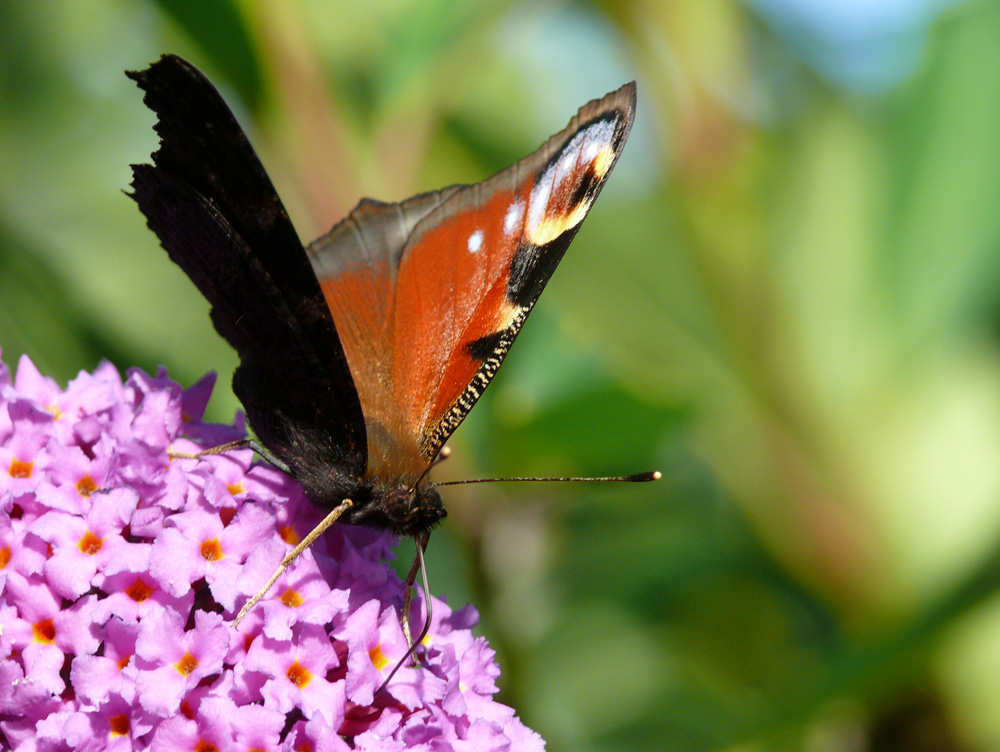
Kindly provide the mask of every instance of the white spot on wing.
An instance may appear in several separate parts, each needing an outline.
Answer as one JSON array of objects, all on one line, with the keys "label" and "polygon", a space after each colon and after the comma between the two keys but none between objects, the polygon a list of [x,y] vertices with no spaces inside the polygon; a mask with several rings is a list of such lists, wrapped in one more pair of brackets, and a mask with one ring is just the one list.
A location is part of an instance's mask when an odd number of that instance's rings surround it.
[{"label": "white spot on wing", "polygon": [[483,232],[481,229],[477,229],[468,237],[468,249],[470,253],[476,253],[481,249],[483,241]]},{"label": "white spot on wing", "polygon": [[559,171],[562,173],[567,173],[571,171],[576,163],[578,156],[578,150],[567,151],[567,152],[560,161],[559,166]]},{"label": "white spot on wing", "polygon": [[524,214],[524,203],[521,199],[517,199],[509,207],[504,217],[504,234],[509,235],[519,228]]},{"label": "white spot on wing", "polygon": [[549,167],[532,189],[529,198],[529,204],[527,218],[527,235],[532,239],[543,222],[552,188],[554,176],[554,169]]}]

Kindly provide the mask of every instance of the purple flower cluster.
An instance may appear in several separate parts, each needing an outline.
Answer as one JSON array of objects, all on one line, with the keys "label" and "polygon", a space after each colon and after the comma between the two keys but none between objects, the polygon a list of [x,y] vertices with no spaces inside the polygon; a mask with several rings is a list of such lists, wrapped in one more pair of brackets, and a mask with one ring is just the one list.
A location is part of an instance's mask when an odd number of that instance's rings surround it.
[{"label": "purple flower cluster", "polygon": [[[281,559],[322,518],[292,480],[241,450],[194,460],[170,460],[167,448],[189,452],[242,437],[244,427],[211,425],[200,421],[215,381],[211,375],[184,392],[162,372],[153,377],[134,369],[124,382],[110,363],[76,377],[64,392],[23,357],[14,380],[0,363],[0,748],[20,750],[151,750],[205,752],[237,750],[542,750],[543,741],[493,698],[499,671],[484,640],[470,633],[478,615],[470,606],[455,612],[435,598],[431,630],[419,649],[420,668],[401,668],[383,693],[376,692],[408,647],[399,622],[403,585],[384,561],[391,553],[392,537],[366,529],[337,524],[292,566],[236,630],[231,624],[236,611],[266,580]],[[413,634],[420,632],[423,603],[413,605]]]}]

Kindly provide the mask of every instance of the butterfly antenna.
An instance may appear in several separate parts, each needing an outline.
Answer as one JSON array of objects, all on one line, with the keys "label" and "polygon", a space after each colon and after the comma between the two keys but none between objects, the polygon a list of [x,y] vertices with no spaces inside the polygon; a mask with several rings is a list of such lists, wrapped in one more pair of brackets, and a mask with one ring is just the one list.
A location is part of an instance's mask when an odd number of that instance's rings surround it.
[{"label": "butterfly antenna", "polygon": [[631,483],[656,481],[661,479],[662,475],[660,471],[647,472],[624,476],[588,477],[510,477],[473,479],[454,481],[448,481],[434,484],[435,487],[494,482],[627,482]]},{"label": "butterfly antenna", "polygon": [[[419,564],[419,569],[426,608],[426,615],[423,627],[416,640],[412,641],[406,653],[395,666],[374,695],[375,697],[384,690],[400,668],[408,662],[429,632],[432,616],[432,605],[424,557],[424,548],[427,539],[425,535],[423,542],[415,535],[416,551],[416,559]],[[409,598],[407,596],[403,614],[403,623],[408,624],[409,614]],[[407,595],[412,584],[407,582]]]}]

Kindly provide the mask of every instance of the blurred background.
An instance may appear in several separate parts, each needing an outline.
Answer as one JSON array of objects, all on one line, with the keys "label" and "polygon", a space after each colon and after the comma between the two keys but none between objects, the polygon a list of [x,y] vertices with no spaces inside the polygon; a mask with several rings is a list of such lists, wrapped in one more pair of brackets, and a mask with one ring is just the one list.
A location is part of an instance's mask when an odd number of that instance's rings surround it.
[{"label": "blurred background", "polygon": [[553,750],[1000,750],[1000,3],[932,0],[639,0],[635,2],[271,1],[120,0],[80,3],[0,3],[0,348],[11,367],[23,352],[61,383],[108,357],[120,368],[165,366],[186,386],[212,368],[221,374],[211,416],[229,422],[238,406],[227,387],[236,357],[209,325],[206,303],[160,248],[122,188],[156,145],[151,114],[122,70],[142,68],[168,50],[185,56],[209,74],[247,129],[304,239],[320,235],[365,195],[390,201],[455,182],[476,182],[535,149],[585,102],[635,77],[639,92],[637,124],[617,169],[490,390],[450,443],[455,451],[437,478],[663,471],[660,484],[625,486],[497,484],[447,490],[450,516],[430,544],[431,589],[454,605],[474,602],[502,667],[501,695]]}]

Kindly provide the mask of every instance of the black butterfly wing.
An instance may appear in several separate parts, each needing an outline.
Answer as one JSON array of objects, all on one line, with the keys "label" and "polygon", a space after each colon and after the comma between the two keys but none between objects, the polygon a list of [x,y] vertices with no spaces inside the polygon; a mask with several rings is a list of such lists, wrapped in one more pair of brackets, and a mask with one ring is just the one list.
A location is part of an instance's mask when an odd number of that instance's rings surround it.
[{"label": "black butterfly wing", "polygon": [[367,463],[367,442],[363,415],[355,386],[331,315],[305,251],[272,184],[239,125],[215,88],[197,69],[176,56],[166,55],[146,70],[127,74],[145,91],[144,101],[157,115],[161,143],[150,164],[133,165],[133,196],[170,256],[184,270],[211,304],[213,324],[239,353],[241,364],[234,377],[234,390],[245,407],[252,427],[264,444],[290,466],[318,502],[316,488],[336,493],[330,485],[331,470],[354,478],[362,473]]}]

